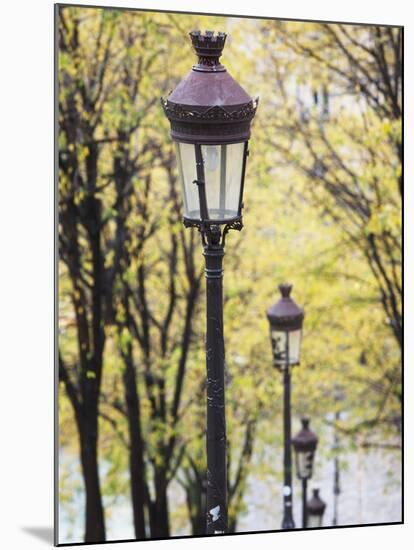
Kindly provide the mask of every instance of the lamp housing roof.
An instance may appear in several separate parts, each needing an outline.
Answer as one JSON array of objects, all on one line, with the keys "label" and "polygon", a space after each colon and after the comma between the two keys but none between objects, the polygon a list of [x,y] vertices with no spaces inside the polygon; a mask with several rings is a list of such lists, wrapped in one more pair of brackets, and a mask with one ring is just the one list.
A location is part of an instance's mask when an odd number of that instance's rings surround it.
[{"label": "lamp housing roof", "polygon": [[318,438],[309,428],[310,419],[305,417],[301,419],[302,427],[300,431],[292,438],[292,444],[296,452],[315,452],[318,442]]},{"label": "lamp housing roof", "polygon": [[319,488],[314,488],[312,498],[308,501],[306,506],[308,514],[311,514],[317,516],[322,516],[324,512],[326,507],[326,503],[320,498],[319,493]]},{"label": "lamp housing roof", "polygon": [[222,32],[215,34],[211,31],[202,32],[193,30],[190,34],[193,47],[198,57],[198,61],[166,99],[161,100],[164,111],[171,124],[171,136],[174,141],[186,143],[218,144],[228,144],[246,141],[250,138],[250,125],[256,111],[258,99],[252,99],[246,92],[233,78],[219,61],[226,41],[226,34]]},{"label": "lamp housing roof", "polygon": [[281,295],[281,299],[267,310],[267,317],[272,328],[281,331],[292,331],[301,329],[303,325],[304,314],[304,310],[298,306],[290,296],[292,288],[292,284],[280,284],[279,288]]}]

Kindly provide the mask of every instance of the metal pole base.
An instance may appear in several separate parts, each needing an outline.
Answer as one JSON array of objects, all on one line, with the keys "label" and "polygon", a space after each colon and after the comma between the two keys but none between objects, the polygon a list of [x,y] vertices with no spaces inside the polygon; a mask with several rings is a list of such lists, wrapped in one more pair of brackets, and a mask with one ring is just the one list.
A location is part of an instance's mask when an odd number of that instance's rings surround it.
[{"label": "metal pole base", "polygon": [[290,514],[285,515],[282,522],[282,529],[295,529],[295,526],[292,515]]}]

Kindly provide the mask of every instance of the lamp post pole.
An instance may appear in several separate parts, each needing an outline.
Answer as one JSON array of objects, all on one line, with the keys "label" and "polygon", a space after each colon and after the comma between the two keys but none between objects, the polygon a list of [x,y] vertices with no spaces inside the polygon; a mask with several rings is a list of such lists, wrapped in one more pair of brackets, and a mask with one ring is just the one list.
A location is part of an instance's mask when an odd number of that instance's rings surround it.
[{"label": "lamp post pole", "polygon": [[339,496],[341,491],[340,486],[340,476],[339,451],[339,437],[337,425],[341,419],[341,411],[338,404],[345,399],[344,389],[339,385],[335,385],[334,399],[336,404],[335,407],[333,430],[333,444],[332,449],[334,452],[334,457],[333,464],[334,468],[333,477],[333,509],[332,526],[338,526],[338,512]]},{"label": "lamp post pole", "polygon": [[206,335],[207,398],[207,509],[207,534],[225,533],[227,529],[227,489],[226,466],[226,433],[224,368],[225,364],[223,326],[223,313],[222,290],[223,272],[222,265],[224,254],[224,247],[218,242],[212,242],[204,247],[206,285],[206,310],[207,314]]},{"label": "lamp post pole", "polygon": [[283,373],[284,401],[284,419],[284,476],[283,499],[284,506],[283,511],[282,529],[291,529],[295,528],[292,509],[292,463],[291,440],[291,375],[289,361],[289,352],[288,339],[286,339],[286,361]]},{"label": "lamp post pole", "polygon": [[[340,477],[339,462],[338,453],[339,443],[339,439],[336,427],[334,425],[334,444],[333,446],[335,454],[334,459],[334,477],[333,492],[334,496],[333,501],[333,514],[332,525],[337,527],[338,523],[338,501],[340,493]],[[340,411],[335,411],[335,424],[340,420]]]},{"label": "lamp post pole", "polygon": [[307,526],[307,479],[302,479],[302,527],[304,530]]},{"label": "lamp post pole", "polygon": [[253,100],[231,76],[219,61],[227,38],[225,33],[192,31],[189,36],[199,60],[166,99],[161,99],[162,106],[171,126],[171,136],[176,145],[178,171],[180,176],[183,200],[183,224],[189,228],[197,228],[201,234],[205,264],[206,288],[206,373],[207,398],[206,443],[207,457],[207,534],[227,533],[226,425],[225,416],[225,366],[223,324],[223,259],[226,234],[230,229],[241,230],[244,182],[250,127],[256,111],[258,100]]}]

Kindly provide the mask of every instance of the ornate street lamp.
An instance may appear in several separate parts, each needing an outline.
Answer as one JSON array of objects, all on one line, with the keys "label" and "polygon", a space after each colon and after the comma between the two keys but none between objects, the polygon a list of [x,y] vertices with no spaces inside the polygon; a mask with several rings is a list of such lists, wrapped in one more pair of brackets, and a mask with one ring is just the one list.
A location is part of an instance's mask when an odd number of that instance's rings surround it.
[{"label": "ornate street lamp", "polygon": [[284,483],[283,492],[284,510],[282,524],[282,529],[290,529],[295,527],[292,512],[292,471],[291,448],[291,407],[290,403],[291,395],[291,367],[300,363],[300,347],[304,313],[303,309],[299,308],[290,296],[292,285],[288,284],[280,284],[279,289],[282,296],[280,300],[266,311],[269,322],[274,366],[283,373],[284,399],[283,414],[284,418]]},{"label": "ornate street lamp", "polygon": [[307,528],[306,506],[307,502],[307,482],[312,476],[314,454],[317,446],[318,440],[317,436],[309,429],[310,418],[301,418],[302,428],[292,439],[292,444],[295,450],[296,468],[297,477],[302,481],[302,527]]},{"label": "ornate street lamp", "polygon": [[229,229],[242,230],[243,190],[251,123],[258,105],[231,76],[219,61],[226,39],[226,33],[192,31],[190,37],[199,61],[168,97],[161,100],[164,111],[170,122],[172,138],[176,145],[176,153],[182,191],[185,227],[197,227],[201,234],[206,265],[207,329],[206,341],[207,393],[207,534],[223,533],[227,531],[226,429],[225,422],[223,313],[222,292],[223,261],[225,238]]},{"label": "ornate street lamp", "polygon": [[319,489],[313,489],[313,495],[311,499],[307,503],[307,527],[312,528],[320,528],[322,525],[323,515],[326,507],[326,503],[320,498],[319,493]]}]

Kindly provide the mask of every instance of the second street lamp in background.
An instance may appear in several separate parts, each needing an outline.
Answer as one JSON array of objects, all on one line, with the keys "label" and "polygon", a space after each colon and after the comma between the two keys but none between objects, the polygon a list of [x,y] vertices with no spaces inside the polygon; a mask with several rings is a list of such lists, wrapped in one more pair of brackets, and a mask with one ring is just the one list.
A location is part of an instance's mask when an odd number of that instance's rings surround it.
[{"label": "second street lamp in background", "polygon": [[181,183],[185,226],[198,228],[204,248],[207,308],[206,347],[207,385],[207,534],[219,534],[227,532],[227,486],[224,366],[223,312],[222,289],[224,245],[227,232],[231,229],[242,230],[243,189],[251,121],[255,114],[257,104],[230,75],[220,61],[226,38],[226,33],[192,31],[189,35],[199,60],[168,97],[162,100],[162,106],[171,126],[171,136],[176,145],[177,162]]},{"label": "second street lamp in background", "polygon": [[319,493],[319,489],[315,488],[313,492],[312,498],[307,502],[307,527],[312,528],[317,528],[322,526],[323,515],[326,507],[326,503],[320,498]]},{"label": "second street lamp in background", "polygon": [[292,285],[283,283],[279,288],[281,295],[281,299],[267,310],[267,316],[269,322],[274,366],[283,373],[284,400],[283,409],[284,437],[284,450],[283,461],[284,465],[283,512],[282,529],[291,529],[295,528],[292,509],[292,466],[291,443],[291,367],[300,363],[300,349],[304,312],[290,297]]},{"label": "second street lamp in background", "polygon": [[318,441],[317,437],[309,428],[310,418],[301,418],[302,428],[292,439],[292,444],[295,451],[296,470],[297,476],[302,482],[302,527],[307,528],[307,515],[306,511],[307,505],[307,482],[312,477],[314,456]]}]

